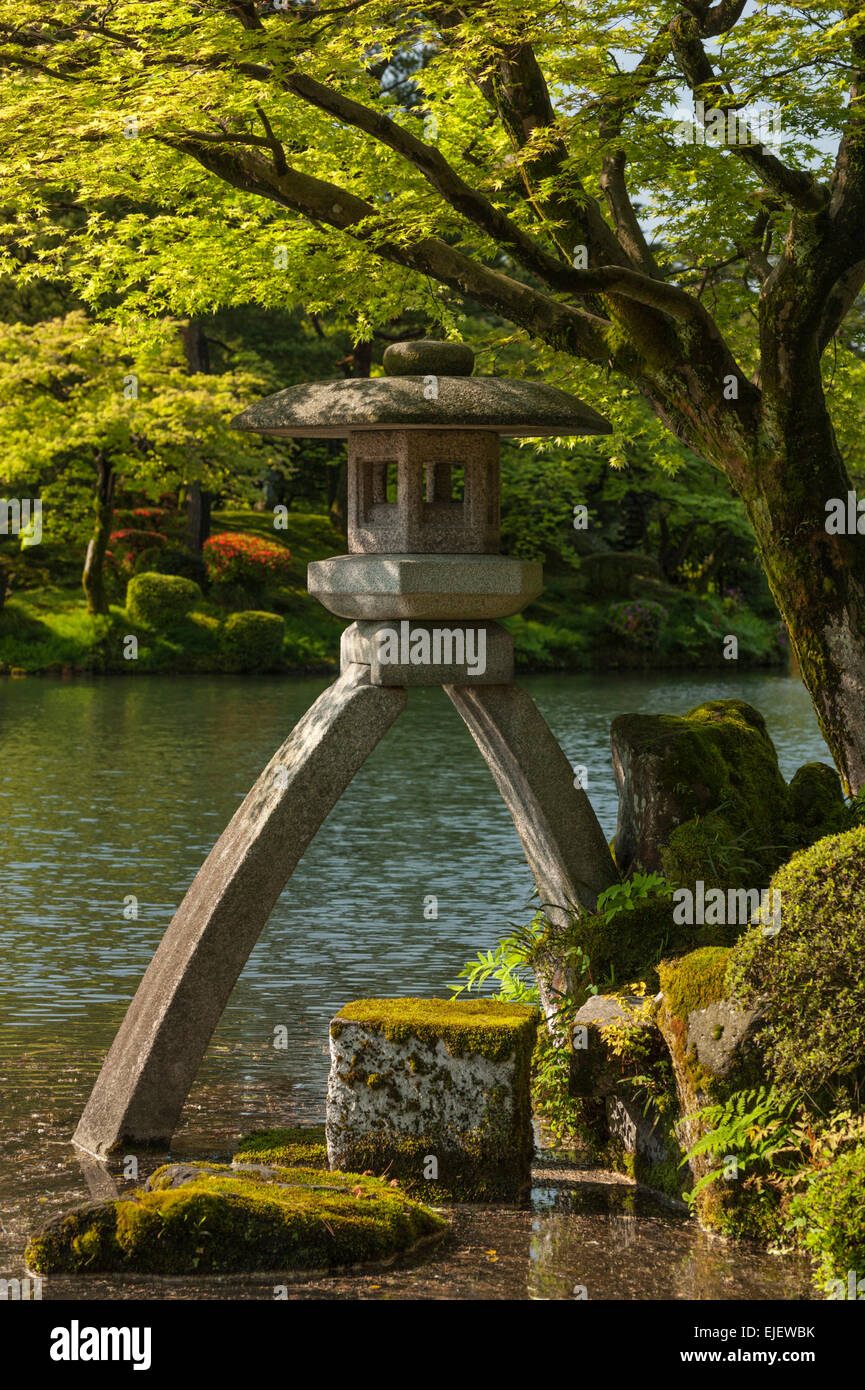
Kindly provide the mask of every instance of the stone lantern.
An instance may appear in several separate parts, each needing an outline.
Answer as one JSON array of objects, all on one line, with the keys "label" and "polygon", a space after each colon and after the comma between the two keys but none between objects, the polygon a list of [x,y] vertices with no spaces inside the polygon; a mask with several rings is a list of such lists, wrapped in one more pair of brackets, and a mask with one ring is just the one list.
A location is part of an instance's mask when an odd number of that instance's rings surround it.
[{"label": "stone lantern", "polygon": [[[404,707],[408,686],[440,684],[465,721],[508,807],[552,925],[566,927],[570,913],[593,910],[598,894],[617,878],[605,837],[575,772],[533,702],[513,681],[513,640],[498,620],[520,612],[542,589],[541,564],[500,554],[499,440],[503,436],[566,436],[610,432],[607,422],[578,398],[539,382],[473,376],[473,352],[465,345],[424,340],[388,347],[383,378],[330,381],[289,387],[248,408],[233,422],[236,428],[277,436],[346,438],[348,455],[348,553],[313,563],[308,569],[308,590],[329,610],[350,621],[341,641],[341,676],[308,710],[260,776],[206,860],[169,925],[113,1043],[75,1134],[78,1146],[99,1156],[124,1143],[167,1142],[238,975],[299,859],[346,786]],[[542,978],[542,997],[549,1013],[556,1005]]]},{"label": "stone lantern", "polygon": [[[468,345],[423,340],[392,345],[384,352],[385,377],[307,384],[288,388],[245,410],[235,423],[242,428],[277,436],[346,437],[348,484],[348,554],[313,563],[308,568],[308,591],[339,617],[357,620],[342,639],[343,667],[352,660],[371,665],[373,684],[400,685],[441,684],[457,680],[489,684],[511,679],[513,672],[512,639],[494,620],[518,613],[542,591],[541,564],[499,554],[500,534],[499,440],[503,436],[579,435],[610,432],[607,422],[582,401],[556,388],[536,382],[473,376],[474,355]],[[486,656],[483,672],[466,662],[379,662],[381,639],[395,619],[460,625],[481,622]]]}]

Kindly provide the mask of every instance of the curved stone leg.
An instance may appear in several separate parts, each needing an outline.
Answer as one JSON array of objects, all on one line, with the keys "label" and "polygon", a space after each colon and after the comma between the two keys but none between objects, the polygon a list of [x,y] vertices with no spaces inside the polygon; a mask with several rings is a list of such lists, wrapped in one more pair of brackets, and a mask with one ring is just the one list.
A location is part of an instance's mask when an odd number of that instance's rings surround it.
[{"label": "curved stone leg", "polygon": [[155,1143],[169,1140],[203,1056],[238,977],[291,873],[340,795],[405,705],[405,690],[371,687],[368,667],[354,663],[307,711],[253,786],[198,873],[160,943],[122,1023],[74,1135],[74,1142],[92,1154],[103,1155],[124,1142]]},{"label": "curved stone leg", "polygon": [[[566,927],[569,906],[593,911],[599,893],[619,878],[601,827],[585,791],[574,785],[574,770],[533,701],[519,686],[445,686],[444,689],[464,720],[487,763],[514,822],[547,916],[554,927]],[[548,969],[537,972],[545,1012],[549,1018],[555,1010],[555,994],[566,986],[561,962],[551,961]]]}]

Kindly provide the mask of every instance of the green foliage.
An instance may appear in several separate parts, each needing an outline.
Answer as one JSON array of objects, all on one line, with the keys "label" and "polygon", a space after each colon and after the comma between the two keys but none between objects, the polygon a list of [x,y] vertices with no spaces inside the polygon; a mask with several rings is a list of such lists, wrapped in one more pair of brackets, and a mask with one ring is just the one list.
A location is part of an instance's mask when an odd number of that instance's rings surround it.
[{"label": "green foliage", "polygon": [[127,584],[127,612],[134,623],[141,623],[146,627],[167,628],[181,622],[202,598],[202,593],[193,580],[186,580],[177,574],[145,574],[135,574]]},{"label": "green foliage", "polygon": [[865,1064],[865,976],[861,967],[865,952],[865,884],[862,873],[865,827],[825,838],[796,855],[775,874],[770,887],[781,897],[781,926],[775,934],[757,922],[738,942],[731,956],[727,984],[728,992],[748,1008],[759,1004],[766,1014],[761,1036],[772,1071],[779,1081],[812,1090]]},{"label": "green foliage", "polygon": [[[736,1180],[747,1177],[754,1170],[762,1174],[769,1169],[793,1169],[800,1154],[800,1143],[794,1120],[800,1101],[775,1087],[762,1086],[758,1089],[739,1091],[723,1102],[705,1107],[691,1117],[692,1126],[705,1131],[688,1150],[682,1160],[683,1164],[701,1155],[720,1160],[733,1156],[736,1160],[738,1175]],[[723,1165],[719,1165],[698,1180],[687,1199],[692,1204],[705,1188],[724,1179]]]},{"label": "green foliage", "polygon": [[838,1279],[844,1287],[843,1297],[847,1296],[848,1271],[854,1271],[857,1284],[865,1275],[865,1141],[836,1155],[827,1164],[809,1172],[803,1190],[794,1195],[790,1205],[788,1228],[797,1235],[802,1246],[813,1258],[818,1279],[823,1286]]},{"label": "green foliage", "polygon": [[225,669],[231,671],[265,671],[274,669],[281,664],[284,630],[284,623],[279,615],[266,612],[245,611],[230,614],[220,628],[219,639],[220,652]]},{"label": "green foliage", "polygon": [[637,872],[630,877],[605,889],[597,898],[596,912],[608,926],[621,912],[632,912],[650,903],[669,900],[670,888],[662,874]]},{"label": "green foliage", "polygon": [[164,325],[167,336],[151,347],[132,347],[125,333],[114,325],[90,323],[80,310],[34,326],[0,324],[0,425],[4,440],[3,476],[7,485],[43,498],[43,530],[47,541],[58,539],[82,543],[92,528],[92,503],[100,465],[153,495],[195,480],[238,497],[250,496],[250,479],[270,455],[262,440],[229,431],[229,419],[259,391],[259,381],[250,373],[229,373],[221,377],[189,373],[181,349],[178,324]]},{"label": "green foliage", "polygon": [[[862,1269],[865,1204],[862,1185],[865,1175],[865,1113],[851,1108],[843,1087],[831,1087],[822,1103],[776,1084],[736,1092],[692,1115],[692,1125],[701,1136],[689,1149],[682,1163],[705,1155],[716,1163],[700,1178],[687,1198],[690,1203],[709,1190],[721,1191],[730,1182],[739,1200],[719,1206],[718,1228],[729,1235],[754,1238],[787,1248],[796,1247],[811,1254],[820,1283],[834,1277],[846,1281],[847,1269]],[[733,1174],[727,1169],[730,1159],[736,1159]],[[860,1103],[854,1089],[853,1104]]]},{"label": "green foliage", "polygon": [[468,962],[458,973],[457,979],[465,979],[464,985],[451,985],[455,997],[465,990],[479,989],[491,979],[495,980],[499,987],[493,998],[517,1002],[534,1003],[539,1002],[537,987],[531,983],[531,973],[526,966],[525,950],[516,935],[502,939],[494,948],[485,952],[480,950],[475,960]]},{"label": "green foliage", "polygon": [[618,635],[624,637],[641,647],[654,647],[667,621],[667,612],[662,604],[644,600],[630,600],[626,602],[612,605],[609,611],[609,624],[612,631]]},{"label": "green foliage", "polygon": [[173,627],[183,620],[202,598],[201,590],[195,582],[178,575],[143,573],[132,578],[127,587],[126,608],[133,622],[161,630]]},{"label": "green foliage", "polygon": [[[119,607],[110,610],[111,641],[104,641],[104,626],[87,614],[77,579],[77,566],[73,565],[64,585],[55,587],[45,575],[26,591],[18,582],[19,561],[15,560],[15,592],[0,617],[0,663],[34,672],[70,667],[92,670],[121,671],[127,676],[139,671],[187,671],[204,672],[221,670],[217,638],[223,611],[208,599],[198,603],[190,621],[165,633],[143,628],[139,635],[139,660],[133,663],[123,658],[123,637],[130,632],[129,619]],[[340,633],[345,624],[310,597],[302,580],[307,562],[339,551],[344,542],[326,516],[291,512],[286,536],[294,556],[302,560],[292,586],[281,586],[273,590],[270,603],[285,615],[284,661],[289,669],[311,671],[333,670],[337,665]],[[272,529],[272,518],[260,512],[218,512],[216,522],[222,528],[267,535]]]}]

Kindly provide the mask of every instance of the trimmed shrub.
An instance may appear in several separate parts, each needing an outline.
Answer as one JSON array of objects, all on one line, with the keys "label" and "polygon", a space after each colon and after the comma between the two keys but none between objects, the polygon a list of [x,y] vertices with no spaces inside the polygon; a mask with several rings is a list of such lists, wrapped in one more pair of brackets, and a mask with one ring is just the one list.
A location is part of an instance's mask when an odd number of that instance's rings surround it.
[{"label": "trimmed shrub", "polygon": [[780,928],[775,934],[761,922],[750,927],[733,949],[728,975],[728,992],[746,1007],[760,1006],[765,1012],[761,1040],[776,1079],[810,1091],[865,1064],[865,906],[865,826],[825,838],[796,855],[775,874],[770,887],[781,895]]},{"label": "trimmed shrub", "polygon": [[286,581],[292,573],[291,556],[288,548],[280,544],[245,534],[222,533],[209,539],[202,549],[209,579],[214,585],[238,584],[255,589]]},{"label": "trimmed shrub", "polygon": [[220,627],[219,642],[223,668],[230,671],[270,670],[278,666],[281,660],[285,624],[279,615],[267,612],[245,611],[231,614]]},{"label": "trimmed shrub", "polygon": [[848,1273],[854,1270],[857,1283],[865,1274],[865,1144],[859,1144],[838,1155],[809,1181],[805,1191],[794,1196],[790,1205],[790,1225],[799,1230],[799,1240],[815,1261],[818,1276],[824,1287],[831,1281],[839,1281],[842,1289],[829,1292],[832,1297],[849,1298]]},{"label": "trimmed shrub", "polygon": [[132,577],[127,587],[126,602],[127,613],[134,622],[157,628],[171,627],[183,619],[202,597],[201,588],[191,580],[178,576],[148,572]]}]

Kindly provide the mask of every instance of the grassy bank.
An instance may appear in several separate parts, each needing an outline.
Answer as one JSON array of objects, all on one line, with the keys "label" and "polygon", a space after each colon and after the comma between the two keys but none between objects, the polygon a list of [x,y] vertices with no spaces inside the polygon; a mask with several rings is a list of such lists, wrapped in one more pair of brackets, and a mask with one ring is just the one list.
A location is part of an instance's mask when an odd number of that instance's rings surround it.
[{"label": "grassy bank", "polygon": [[[697,596],[685,590],[655,584],[643,606],[659,630],[621,631],[627,602],[590,593],[579,571],[552,566],[546,572],[546,590],[525,612],[505,623],[513,633],[518,671],[705,666],[729,666],[722,652],[727,635],[737,636],[739,666],[769,665],[783,660],[776,623],[712,595]],[[214,672],[220,670],[219,632],[229,610],[207,593],[185,620],[164,632],[132,622],[125,608],[125,584],[115,583],[109,616],[88,616],[82,592],[66,565],[54,584],[50,570],[41,569],[38,584],[17,589],[0,614],[0,674],[68,674],[76,672]],[[293,559],[288,580],[270,590],[264,606],[280,614],[285,626],[281,668],[290,673],[337,670],[342,620],[327,612],[306,591],[306,570],[308,562],[345,551],[345,539],[324,515],[290,511],[287,530],[275,533],[270,512],[218,512],[213,519],[213,531],[241,533],[286,543]],[[138,640],[137,658],[124,656],[130,635]]]}]

